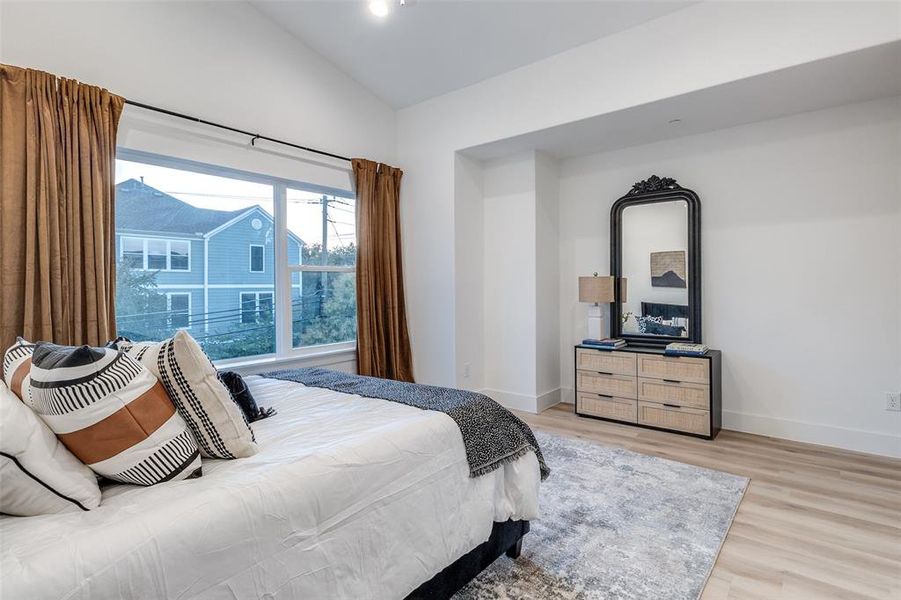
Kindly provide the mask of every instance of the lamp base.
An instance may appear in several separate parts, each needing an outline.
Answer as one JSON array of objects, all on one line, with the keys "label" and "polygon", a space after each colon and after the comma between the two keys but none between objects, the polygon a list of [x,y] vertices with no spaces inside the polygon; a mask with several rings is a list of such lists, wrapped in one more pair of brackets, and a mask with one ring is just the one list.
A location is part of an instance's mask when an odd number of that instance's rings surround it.
[{"label": "lamp base", "polygon": [[588,312],[588,339],[602,339],[603,321],[601,306],[597,304],[589,305]]}]

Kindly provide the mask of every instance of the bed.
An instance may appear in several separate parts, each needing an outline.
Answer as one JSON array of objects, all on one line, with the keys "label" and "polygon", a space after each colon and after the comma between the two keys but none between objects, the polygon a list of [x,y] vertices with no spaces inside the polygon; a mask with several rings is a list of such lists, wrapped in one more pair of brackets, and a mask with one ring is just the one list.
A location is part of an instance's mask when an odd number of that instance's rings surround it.
[{"label": "bed", "polygon": [[202,478],[145,488],[117,484],[104,489],[101,507],[90,512],[0,519],[2,598],[350,598],[395,599],[447,594],[520,539],[538,513],[539,463],[532,451],[485,475],[471,478],[459,427],[447,415],[380,400],[251,375],[246,382],[260,405],[276,407],[278,415],[253,424],[260,451],[257,455],[236,461],[204,460]]}]

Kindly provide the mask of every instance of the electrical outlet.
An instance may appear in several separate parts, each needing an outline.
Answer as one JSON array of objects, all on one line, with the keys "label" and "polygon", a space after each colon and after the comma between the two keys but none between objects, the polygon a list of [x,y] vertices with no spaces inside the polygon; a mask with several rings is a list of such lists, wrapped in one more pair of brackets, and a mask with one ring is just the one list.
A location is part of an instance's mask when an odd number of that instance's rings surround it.
[{"label": "electrical outlet", "polygon": [[886,411],[896,411],[901,412],[901,392],[886,392]]},{"label": "electrical outlet", "polygon": [[471,374],[471,367],[470,363],[464,363],[463,368],[463,377],[465,378],[469,378]]}]

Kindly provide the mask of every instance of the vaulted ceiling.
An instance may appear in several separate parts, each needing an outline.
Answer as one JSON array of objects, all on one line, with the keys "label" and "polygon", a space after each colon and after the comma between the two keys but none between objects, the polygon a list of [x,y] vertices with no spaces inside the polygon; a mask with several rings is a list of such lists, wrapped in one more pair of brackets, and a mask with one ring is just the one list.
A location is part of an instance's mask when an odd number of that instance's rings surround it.
[{"label": "vaulted ceiling", "polygon": [[381,19],[370,13],[366,0],[318,1],[252,0],[256,8],[395,108],[401,108],[461,88],[678,10],[692,3],[672,0],[655,1],[517,0],[408,0],[402,7],[398,0],[388,1],[392,12]]}]

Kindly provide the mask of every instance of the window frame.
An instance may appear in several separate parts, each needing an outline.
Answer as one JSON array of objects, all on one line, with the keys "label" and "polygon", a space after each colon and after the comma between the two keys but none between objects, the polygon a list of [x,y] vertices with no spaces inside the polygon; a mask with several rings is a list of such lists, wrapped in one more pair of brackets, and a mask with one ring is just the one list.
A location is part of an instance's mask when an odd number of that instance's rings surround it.
[{"label": "window frame", "polygon": [[[249,273],[260,273],[265,274],[266,272],[265,267],[266,263],[265,256],[265,244],[249,244]],[[253,269],[253,248],[260,248],[261,256],[261,262],[262,268],[258,270]]]},{"label": "window frame", "polygon": [[166,297],[167,317],[167,325],[171,328],[173,327],[171,323],[172,321],[171,315],[172,311],[172,296],[187,296],[188,300],[186,312],[187,325],[180,327],[174,327],[175,330],[186,330],[191,328],[191,317],[193,298],[192,292],[165,292]]},{"label": "window frame", "polygon": [[[275,331],[275,352],[250,356],[216,360],[215,365],[222,367],[235,367],[265,363],[270,364],[309,358],[324,357],[354,353],[356,349],[356,340],[294,348],[292,342],[293,333],[292,312],[292,277],[295,272],[304,271],[355,272],[357,267],[291,265],[288,260],[289,236],[287,224],[287,189],[291,188],[302,191],[356,200],[355,191],[316,184],[185,159],[117,146],[117,159],[141,163],[173,169],[266,184],[273,186],[274,270],[273,281],[273,324]],[[122,237],[140,237],[123,233]],[[189,254],[189,268],[192,261]]]}]

